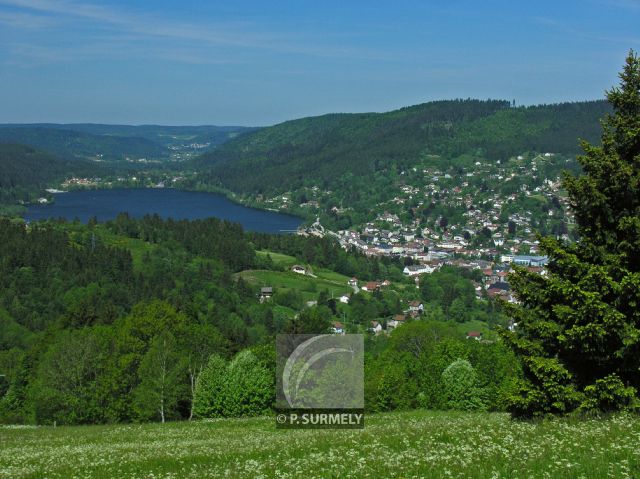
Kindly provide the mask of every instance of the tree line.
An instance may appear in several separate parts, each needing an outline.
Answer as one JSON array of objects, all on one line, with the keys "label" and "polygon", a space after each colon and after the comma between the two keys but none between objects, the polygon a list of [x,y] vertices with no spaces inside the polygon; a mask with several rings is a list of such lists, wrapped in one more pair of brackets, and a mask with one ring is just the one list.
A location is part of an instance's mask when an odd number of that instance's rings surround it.
[{"label": "tree line", "polygon": [[[322,240],[280,236],[272,238],[244,233],[239,225],[219,220],[173,221],[151,216],[139,220],[123,215],[105,224],[58,221],[28,225],[1,219],[0,225],[0,421],[8,422],[75,424],[186,419],[193,417],[234,416],[261,414],[273,407],[275,363],[274,338],[277,333],[329,333],[333,319],[342,318],[335,299],[318,290],[318,306],[306,307],[304,302],[285,297],[262,304],[257,299],[257,289],[234,275],[245,268],[265,267],[263,256],[254,254],[256,246],[269,247],[327,265],[336,265],[344,255],[362,277],[379,273],[370,258],[356,257]],[[378,365],[367,377],[371,411],[394,407],[380,402],[397,367],[395,343],[382,337],[370,339],[371,361]],[[354,295],[349,315],[352,325],[367,329],[369,320],[401,313],[403,306],[396,292]],[[405,394],[397,407],[411,407],[422,404],[419,394],[430,379],[413,379],[412,369],[405,369],[404,382],[414,381],[411,398]],[[472,346],[458,329],[440,335],[458,344],[461,352]],[[483,370],[471,355],[464,354],[485,386]],[[413,322],[443,324],[444,317],[426,316]],[[431,301],[435,310],[445,303],[435,290]],[[497,408],[500,404],[488,396],[482,407]],[[312,256],[304,256],[304,243],[310,242]],[[437,364],[448,366],[455,358],[448,356]],[[439,366],[430,373],[432,378],[442,376]],[[404,356],[403,363],[409,368],[412,356]],[[454,285],[460,278],[451,272]],[[407,332],[421,327],[407,325]],[[379,373],[388,378],[380,383]],[[431,342],[429,334],[422,341]]]}]

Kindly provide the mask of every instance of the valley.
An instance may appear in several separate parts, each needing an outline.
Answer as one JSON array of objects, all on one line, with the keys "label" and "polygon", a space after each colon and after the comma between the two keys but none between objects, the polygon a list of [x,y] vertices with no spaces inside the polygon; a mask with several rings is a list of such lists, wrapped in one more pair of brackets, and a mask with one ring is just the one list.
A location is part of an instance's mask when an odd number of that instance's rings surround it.
[{"label": "valley", "polygon": [[274,2],[59,0],[0,0],[0,453],[0,478],[156,478],[639,479],[640,473],[640,50],[638,0],[506,2]]}]

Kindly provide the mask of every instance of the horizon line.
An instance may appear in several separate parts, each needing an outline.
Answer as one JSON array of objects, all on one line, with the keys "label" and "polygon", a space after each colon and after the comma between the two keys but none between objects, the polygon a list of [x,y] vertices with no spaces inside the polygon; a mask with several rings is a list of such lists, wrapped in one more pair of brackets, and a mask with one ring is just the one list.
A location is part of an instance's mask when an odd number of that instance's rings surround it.
[{"label": "horizon line", "polygon": [[[134,123],[90,121],[66,121],[62,122],[50,121],[20,122],[0,122],[0,128],[27,126],[49,125],[64,126],[93,125],[98,126],[152,127],[207,127],[230,128],[266,128],[292,121],[331,115],[351,115],[374,114],[384,114],[405,109],[433,103],[463,101],[480,101],[484,102],[493,101],[500,101],[507,102],[511,105],[516,99],[509,100],[505,99],[493,98],[482,99],[469,97],[465,98],[455,98],[432,100],[401,106],[393,109],[381,111],[345,111],[341,112],[335,111],[296,117],[274,123],[263,125],[218,124],[196,123],[183,123],[175,124],[148,122]],[[607,102],[607,98],[592,99],[569,100],[545,103],[515,104],[510,108],[525,108],[551,106],[567,104],[596,102],[600,101]]]}]

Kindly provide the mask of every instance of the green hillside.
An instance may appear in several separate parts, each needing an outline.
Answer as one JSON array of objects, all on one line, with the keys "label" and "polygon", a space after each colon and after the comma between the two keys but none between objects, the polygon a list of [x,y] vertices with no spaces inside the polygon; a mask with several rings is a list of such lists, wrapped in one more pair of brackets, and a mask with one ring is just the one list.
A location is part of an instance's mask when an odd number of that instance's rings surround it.
[{"label": "green hillside", "polygon": [[169,155],[167,150],[161,145],[145,138],[101,135],[69,130],[26,125],[18,127],[0,127],[0,142],[9,143],[18,143],[45,150],[65,158],[94,158],[99,157],[105,160],[122,160],[129,156],[136,158],[142,157],[155,158]]},{"label": "green hillside", "polygon": [[88,176],[101,172],[101,167],[86,161],[75,161],[61,159],[49,153],[37,150],[29,146],[14,144],[0,144],[0,203],[14,203],[18,200],[26,201],[41,190],[54,181],[61,180],[68,176],[76,175],[81,176]]},{"label": "green hillside", "polygon": [[317,299],[319,292],[324,290],[337,297],[343,294],[349,294],[353,292],[352,288],[347,285],[348,278],[333,272],[333,277],[330,272],[318,272],[315,277],[303,275],[291,272],[286,272],[262,270],[247,270],[238,274],[250,284],[258,287],[267,286],[273,287],[278,291],[283,291],[294,290],[300,293],[302,297],[305,301],[313,300]]},{"label": "green hillside", "polygon": [[511,108],[508,101],[453,100],[427,103],[385,113],[334,114],[291,121],[243,135],[194,160],[193,167],[200,171],[197,182],[245,193],[270,193],[294,190],[305,185],[315,185],[330,189],[345,175],[352,174],[360,178],[367,178],[394,165],[401,167],[411,166],[429,154],[451,159],[467,153],[498,160],[526,151],[550,151],[558,153],[574,153],[579,151],[578,138],[596,141],[599,134],[599,119],[611,109],[607,102],[599,101]]},{"label": "green hillside", "polygon": [[145,139],[163,146],[178,145],[186,142],[193,143],[210,143],[211,148],[219,145],[243,133],[255,130],[254,128],[235,126],[215,126],[211,125],[185,126],[150,125],[120,125],[84,123],[65,124],[43,123],[27,125],[22,124],[4,125],[8,127],[27,127],[66,130],[94,135],[124,137]]}]

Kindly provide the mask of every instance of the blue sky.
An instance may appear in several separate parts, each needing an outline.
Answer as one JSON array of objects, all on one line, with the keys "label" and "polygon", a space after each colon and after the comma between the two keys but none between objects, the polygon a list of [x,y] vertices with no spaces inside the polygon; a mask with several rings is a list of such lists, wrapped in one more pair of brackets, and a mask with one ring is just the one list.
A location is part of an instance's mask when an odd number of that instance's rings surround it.
[{"label": "blue sky", "polygon": [[138,2],[65,0],[0,0],[0,122],[74,122],[248,125],[267,125],[295,118],[333,112],[384,111],[431,100],[457,98],[501,98],[527,104],[602,98],[604,90],[614,85],[628,48],[640,49],[640,0],[520,1],[424,1],[274,0],[194,1],[142,0]]}]

